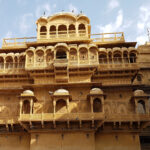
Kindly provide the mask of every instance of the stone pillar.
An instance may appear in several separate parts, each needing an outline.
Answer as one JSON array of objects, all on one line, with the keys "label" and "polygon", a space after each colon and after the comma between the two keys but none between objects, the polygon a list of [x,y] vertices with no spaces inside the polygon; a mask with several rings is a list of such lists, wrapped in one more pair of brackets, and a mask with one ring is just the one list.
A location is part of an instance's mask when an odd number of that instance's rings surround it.
[{"label": "stone pillar", "polygon": [[47,25],[47,39],[51,38],[50,37],[50,26]]},{"label": "stone pillar", "polygon": [[93,113],[93,99],[94,98],[90,97],[91,109],[91,113]]},{"label": "stone pillar", "polygon": [[20,100],[20,116],[23,112],[22,111],[23,102],[24,101]]},{"label": "stone pillar", "polygon": [[71,112],[69,110],[69,99],[68,97],[66,101],[67,107],[67,113]]},{"label": "stone pillar", "polygon": [[33,114],[33,99],[31,99],[30,102],[30,115]]},{"label": "stone pillar", "polygon": [[58,38],[58,24],[56,27],[56,38]]},{"label": "stone pillar", "polygon": [[56,111],[56,101],[54,99],[53,102],[54,112],[53,112],[55,115]]}]

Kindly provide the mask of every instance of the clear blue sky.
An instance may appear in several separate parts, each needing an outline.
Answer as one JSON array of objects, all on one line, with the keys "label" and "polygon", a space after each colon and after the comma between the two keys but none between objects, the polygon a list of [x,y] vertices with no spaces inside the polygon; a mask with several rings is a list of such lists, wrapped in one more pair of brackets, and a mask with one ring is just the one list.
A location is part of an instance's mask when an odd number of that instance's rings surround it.
[{"label": "clear blue sky", "polygon": [[126,41],[137,41],[139,45],[148,41],[147,30],[148,26],[150,29],[150,0],[0,0],[0,37],[1,43],[3,38],[10,37],[25,37],[36,36],[36,25],[35,23],[38,18],[43,15],[44,10],[47,16],[54,14],[63,10],[70,13],[73,9],[77,14],[82,10],[84,14],[90,18],[92,27],[92,33],[113,32],[124,32]]}]

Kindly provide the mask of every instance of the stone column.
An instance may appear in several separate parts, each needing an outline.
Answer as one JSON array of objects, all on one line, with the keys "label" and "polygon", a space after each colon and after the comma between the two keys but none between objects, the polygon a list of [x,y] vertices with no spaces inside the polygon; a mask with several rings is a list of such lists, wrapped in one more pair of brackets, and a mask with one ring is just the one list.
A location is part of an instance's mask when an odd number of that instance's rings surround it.
[{"label": "stone column", "polygon": [[30,115],[33,114],[33,99],[31,99],[30,102]]}]

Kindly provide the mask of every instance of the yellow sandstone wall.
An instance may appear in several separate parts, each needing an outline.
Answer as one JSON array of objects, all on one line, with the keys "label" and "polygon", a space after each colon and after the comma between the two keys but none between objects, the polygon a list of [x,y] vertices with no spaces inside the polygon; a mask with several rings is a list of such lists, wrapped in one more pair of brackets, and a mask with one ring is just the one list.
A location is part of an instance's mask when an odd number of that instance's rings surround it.
[{"label": "yellow sandstone wall", "polygon": [[8,134],[10,135],[0,135],[0,150],[30,150],[30,136],[28,135],[14,135],[10,134],[12,135]]},{"label": "yellow sandstone wall", "polygon": [[139,138],[138,134],[130,133],[97,133],[94,137],[94,133],[90,132],[70,132],[66,133],[31,133],[31,139],[29,135],[20,135],[22,134],[16,135],[6,135],[0,135],[0,150],[140,150],[140,145]]},{"label": "yellow sandstone wall", "polygon": [[92,133],[87,133],[78,132],[74,133],[61,133],[63,134],[57,133],[33,133],[31,136],[31,145],[30,150],[64,150],[94,150],[95,148],[94,134]]},{"label": "yellow sandstone wall", "polygon": [[106,133],[108,134],[104,133],[105,134],[100,133],[98,134],[96,134],[95,139],[95,150],[140,150],[140,146],[139,137],[137,134],[129,133]]}]

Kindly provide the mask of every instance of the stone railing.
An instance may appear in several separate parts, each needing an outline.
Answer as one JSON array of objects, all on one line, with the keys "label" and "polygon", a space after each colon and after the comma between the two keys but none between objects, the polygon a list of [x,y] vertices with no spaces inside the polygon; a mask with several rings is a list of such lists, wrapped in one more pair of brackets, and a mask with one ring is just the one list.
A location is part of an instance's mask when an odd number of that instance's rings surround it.
[{"label": "stone railing", "polygon": [[48,113],[34,114],[21,114],[19,120],[22,121],[55,121],[53,120],[58,121],[76,121],[81,120],[85,121],[88,120],[86,121],[90,120],[88,121],[93,120],[102,120],[104,119],[104,115],[101,111],[100,113],[54,113],[56,114],[52,113]]}]

